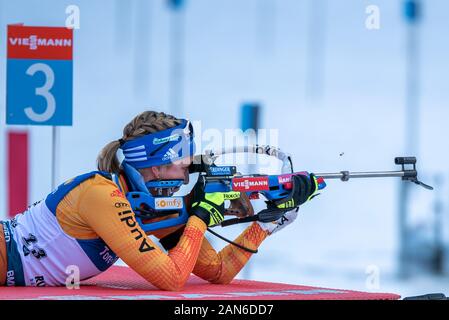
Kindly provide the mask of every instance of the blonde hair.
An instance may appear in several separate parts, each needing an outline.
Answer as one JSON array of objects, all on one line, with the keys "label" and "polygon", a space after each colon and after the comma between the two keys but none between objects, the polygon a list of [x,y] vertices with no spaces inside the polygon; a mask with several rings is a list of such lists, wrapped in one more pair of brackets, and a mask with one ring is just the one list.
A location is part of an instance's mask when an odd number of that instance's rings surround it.
[{"label": "blonde hair", "polygon": [[[166,114],[162,112],[146,111],[137,116],[123,128],[123,135],[121,139],[125,142],[148,134],[160,131],[177,126],[181,123],[181,120],[171,115]],[[120,169],[120,164],[116,154],[120,146],[120,139],[108,143],[103,149],[102,149],[97,158],[97,164],[98,170],[113,173],[119,173]]]}]

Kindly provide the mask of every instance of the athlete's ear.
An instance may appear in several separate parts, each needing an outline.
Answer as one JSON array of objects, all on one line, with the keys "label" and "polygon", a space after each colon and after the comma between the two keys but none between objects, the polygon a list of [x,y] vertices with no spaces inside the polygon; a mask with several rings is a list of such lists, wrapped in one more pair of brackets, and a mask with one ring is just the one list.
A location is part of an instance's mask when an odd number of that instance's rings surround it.
[{"label": "athlete's ear", "polygon": [[153,176],[157,179],[161,178],[160,177],[160,168],[156,166],[152,166],[154,167],[150,167],[151,172]]},{"label": "athlete's ear", "polygon": [[143,178],[144,181],[149,181],[159,179],[160,175],[161,175],[160,168],[156,167],[146,167],[148,168],[143,168],[138,170]]}]

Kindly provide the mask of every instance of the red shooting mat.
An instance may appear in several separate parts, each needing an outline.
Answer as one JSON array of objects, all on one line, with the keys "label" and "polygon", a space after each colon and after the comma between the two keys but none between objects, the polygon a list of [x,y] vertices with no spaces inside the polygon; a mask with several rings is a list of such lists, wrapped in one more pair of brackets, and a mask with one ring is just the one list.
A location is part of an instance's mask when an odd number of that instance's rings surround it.
[{"label": "red shooting mat", "polygon": [[399,295],[387,293],[374,293],[362,292],[339,289],[333,289],[296,285],[244,280],[234,280],[230,285],[214,285],[192,275],[183,290],[178,292],[161,291],[150,284],[128,267],[113,266],[101,275],[82,282],[79,289],[68,289],[64,287],[0,287],[0,299],[15,300],[20,299],[56,300],[89,299],[112,300],[230,300],[314,300],[318,299],[335,300],[358,299],[369,300],[373,299],[392,300],[400,299]]}]

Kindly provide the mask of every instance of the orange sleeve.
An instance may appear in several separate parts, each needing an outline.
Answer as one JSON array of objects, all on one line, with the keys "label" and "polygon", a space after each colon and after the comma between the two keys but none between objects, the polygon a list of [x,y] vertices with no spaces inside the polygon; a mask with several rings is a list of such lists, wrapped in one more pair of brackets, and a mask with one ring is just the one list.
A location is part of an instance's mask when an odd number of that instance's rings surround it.
[{"label": "orange sleeve", "polygon": [[[229,284],[245,265],[253,254],[237,247],[235,245],[229,244],[218,253],[214,249],[206,238],[204,238],[198,258],[197,262],[193,270],[193,273],[202,278],[210,282],[220,284]],[[253,250],[257,249],[267,236],[267,233],[261,229],[257,223],[252,223],[234,242]]]},{"label": "orange sleeve", "polygon": [[161,289],[174,291],[182,289],[194,267],[203,240],[206,227],[205,223],[197,217],[190,217],[178,244],[166,254],[147,237],[136,221],[128,201],[111,181],[104,179],[100,183],[87,187],[80,198],[78,209],[81,217],[107,244],[124,262],[149,282]]}]

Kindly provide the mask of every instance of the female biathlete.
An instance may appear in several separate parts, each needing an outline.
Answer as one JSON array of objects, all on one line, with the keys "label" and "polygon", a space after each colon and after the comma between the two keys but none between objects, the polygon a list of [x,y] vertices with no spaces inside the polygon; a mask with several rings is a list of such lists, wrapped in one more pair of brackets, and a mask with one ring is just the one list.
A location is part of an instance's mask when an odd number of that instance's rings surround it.
[{"label": "female biathlete", "polygon": [[[15,286],[60,286],[66,284],[68,266],[79,267],[80,280],[88,279],[106,270],[120,258],[147,281],[160,289],[174,291],[181,290],[192,272],[203,279],[216,284],[228,284],[234,278],[249,260],[251,253],[237,246],[230,244],[217,253],[204,236],[207,227],[221,223],[224,218],[224,194],[197,192],[191,196],[187,222],[183,225],[146,233],[157,237],[167,250],[163,250],[147,236],[139,224],[125,195],[132,190],[132,183],[123,169],[124,164],[128,165],[141,175],[144,182],[172,179],[183,179],[186,184],[189,179],[189,168],[195,148],[193,137],[193,129],[189,122],[161,112],[147,111],[138,115],[123,129],[123,137],[106,145],[98,156],[98,170],[78,176],[63,183],[43,200],[28,207],[26,211],[9,220],[0,222],[0,285]],[[315,195],[318,183],[312,174],[294,179],[294,184],[301,186],[289,199],[289,211],[280,219],[271,223],[254,222],[240,234],[234,242],[249,249],[255,249],[270,235],[294,221],[297,215],[297,207]],[[124,158],[120,164],[116,152],[123,150]],[[285,203],[277,205],[285,208]],[[177,144],[182,148],[173,148]]]}]

